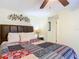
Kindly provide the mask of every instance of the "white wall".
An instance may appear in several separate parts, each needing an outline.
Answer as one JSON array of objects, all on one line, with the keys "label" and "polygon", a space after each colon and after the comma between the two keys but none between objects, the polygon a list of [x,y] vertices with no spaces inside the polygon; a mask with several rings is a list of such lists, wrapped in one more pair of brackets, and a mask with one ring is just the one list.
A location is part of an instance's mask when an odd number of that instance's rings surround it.
[{"label": "white wall", "polygon": [[37,28],[41,30],[42,31],[41,36],[43,36],[46,41],[47,38],[47,32],[48,28],[47,30],[48,26],[47,28],[48,23],[47,25],[48,21],[48,17],[43,17],[39,16],[41,17],[37,16],[29,16],[29,17],[31,21],[31,23],[34,28],[34,29],[38,29]]},{"label": "white wall", "polygon": [[14,14],[23,14],[21,12],[13,11],[5,9],[0,9],[0,24],[6,24],[19,25],[26,25],[24,26],[29,25],[31,24],[24,21],[22,21],[16,20],[18,21],[13,21],[8,19],[8,15],[16,13]]},{"label": "white wall", "polygon": [[58,27],[57,33],[57,37],[58,43],[64,44],[69,46],[75,49],[75,52],[76,50],[78,54],[79,52],[79,9],[72,11],[66,10],[59,14],[59,18],[57,22],[57,29]]}]

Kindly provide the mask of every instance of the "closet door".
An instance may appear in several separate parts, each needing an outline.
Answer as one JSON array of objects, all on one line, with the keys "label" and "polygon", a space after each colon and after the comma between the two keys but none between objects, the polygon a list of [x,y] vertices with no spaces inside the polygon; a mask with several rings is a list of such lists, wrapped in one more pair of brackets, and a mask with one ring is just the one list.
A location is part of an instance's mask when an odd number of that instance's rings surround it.
[{"label": "closet door", "polygon": [[47,41],[48,41],[56,43],[57,41],[57,20],[53,18],[49,18],[48,21],[48,28]]},{"label": "closet door", "polygon": [[1,32],[2,30],[1,34],[2,32],[2,39],[1,37],[2,42],[5,41],[7,41],[7,37],[10,30],[9,31],[9,26],[7,25],[2,25],[1,29],[2,27]]},{"label": "closet door", "polygon": [[28,28],[25,26],[23,26],[23,32],[28,32]]}]

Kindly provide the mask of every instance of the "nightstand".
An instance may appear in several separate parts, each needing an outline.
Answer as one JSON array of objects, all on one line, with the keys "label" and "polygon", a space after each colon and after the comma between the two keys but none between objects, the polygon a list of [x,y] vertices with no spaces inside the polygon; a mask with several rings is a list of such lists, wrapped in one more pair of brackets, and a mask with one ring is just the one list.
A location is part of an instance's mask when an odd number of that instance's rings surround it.
[{"label": "nightstand", "polygon": [[42,37],[37,38],[40,40],[44,40],[44,38]]}]

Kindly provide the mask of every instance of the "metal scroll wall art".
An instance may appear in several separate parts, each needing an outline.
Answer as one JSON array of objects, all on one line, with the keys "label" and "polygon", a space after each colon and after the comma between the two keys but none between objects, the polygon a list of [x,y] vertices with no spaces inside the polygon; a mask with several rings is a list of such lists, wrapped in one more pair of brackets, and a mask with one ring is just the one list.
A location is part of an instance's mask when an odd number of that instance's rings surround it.
[{"label": "metal scroll wall art", "polygon": [[23,14],[18,15],[16,14],[12,14],[8,16],[8,19],[13,20],[17,20],[21,21],[30,22],[30,19],[29,18],[22,15]]}]

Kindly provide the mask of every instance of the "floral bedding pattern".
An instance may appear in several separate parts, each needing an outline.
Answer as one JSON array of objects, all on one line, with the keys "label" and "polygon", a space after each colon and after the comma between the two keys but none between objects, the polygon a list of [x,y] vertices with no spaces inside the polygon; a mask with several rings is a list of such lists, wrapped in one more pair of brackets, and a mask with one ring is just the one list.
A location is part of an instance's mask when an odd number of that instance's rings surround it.
[{"label": "floral bedding pattern", "polygon": [[23,57],[24,56],[26,56],[30,54],[30,52],[26,50],[17,50],[19,51],[14,51],[3,54],[2,57],[4,59],[10,59],[8,58],[15,59],[19,59]]},{"label": "floral bedding pattern", "polygon": [[2,58],[5,59],[19,59],[24,56],[26,56],[30,54],[31,54],[31,52],[23,48],[19,45],[14,45],[12,46],[8,46],[8,48],[4,48],[1,52]]}]

